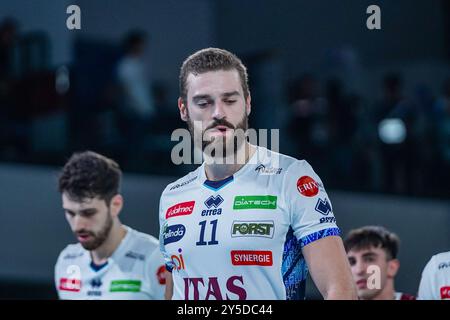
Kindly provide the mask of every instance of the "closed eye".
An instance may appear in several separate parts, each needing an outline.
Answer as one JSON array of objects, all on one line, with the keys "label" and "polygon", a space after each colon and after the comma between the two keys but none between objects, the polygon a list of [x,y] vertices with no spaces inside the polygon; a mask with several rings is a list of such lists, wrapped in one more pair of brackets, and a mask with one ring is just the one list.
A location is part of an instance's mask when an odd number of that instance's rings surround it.
[{"label": "closed eye", "polygon": [[226,100],[224,101],[227,105],[231,105],[235,103],[236,103],[237,100]]}]

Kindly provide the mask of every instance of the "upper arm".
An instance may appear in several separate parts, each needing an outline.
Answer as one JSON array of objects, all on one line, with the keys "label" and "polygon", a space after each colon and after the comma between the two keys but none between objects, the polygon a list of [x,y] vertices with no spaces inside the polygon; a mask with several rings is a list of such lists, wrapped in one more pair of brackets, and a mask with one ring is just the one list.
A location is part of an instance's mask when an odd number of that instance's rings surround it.
[{"label": "upper arm", "polygon": [[331,202],[320,178],[306,161],[296,161],[289,166],[285,175],[283,186],[284,203],[289,216],[289,222],[297,239],[301,241],[303,245],[329,235],[338,235],[340,232],[337,226]]},{"label": "upper arm", "polygon": [[313,280],[319,290],[325,299],[356,299],[356,292],[349,265],[341,238],[336,236],[329,236],[310,243],[303,247],[302,251],[309,268]]},{"label": "upper arm", "polygon": [[166,300],[171,300],[173,295],[173,282],[172,273],[168,271],[165,271],[166,274],[165,275],[166,283],[165,292],[164,296]]},{"label": "upper arm", "polygon": [[146,278],[149,283],[150,291],[151,296],[156,300],[160,300],[164,299],[165,283],[164,274],[165,270],[164,265],[164,261],[160,252],[156,247],[152,254],[147,258],[148,260],[146,264]]}]

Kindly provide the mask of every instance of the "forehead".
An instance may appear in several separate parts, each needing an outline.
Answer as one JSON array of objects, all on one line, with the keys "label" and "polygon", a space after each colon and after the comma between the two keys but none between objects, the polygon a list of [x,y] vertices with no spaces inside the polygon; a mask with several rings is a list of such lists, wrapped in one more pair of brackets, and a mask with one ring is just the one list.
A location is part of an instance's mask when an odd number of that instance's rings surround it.
[{"label": "forehead", "polygon": [[99,197],[93,198],[85,198],[81,201],[78,201],[70,198],[67,193],[63,193],[62,198],[63,208],[66,209],[74,211],[77,211],[94,208],[99,209],[107,206],[104,200],[97,198]]},{"label": "forehead", "polygon": [[190,73],[187,78],[187,93],[190,97],[198,95],[220,95],[226,92],[238,91],[242,96],[242,88],[240,79],[238,71],[235,69],[230,70],[223,70],[211,71],[195,75]]},{"label": "forehead", "polygon": [[371,254],[378,256],[384,256],[385,254],[385,252],[383,248],[377,247],[372,246],[367,248],[354,249],[350,250],[347,255],[350,257],[359,257],[364,255]]}]

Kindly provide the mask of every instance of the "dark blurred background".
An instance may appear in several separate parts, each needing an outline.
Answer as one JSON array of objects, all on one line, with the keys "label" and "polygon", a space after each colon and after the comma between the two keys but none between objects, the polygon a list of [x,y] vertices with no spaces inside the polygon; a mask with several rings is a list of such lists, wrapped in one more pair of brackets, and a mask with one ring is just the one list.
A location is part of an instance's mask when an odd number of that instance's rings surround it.
[{"label": "dark blurred background", "polygon": [[[60,250],[72,239],[63,219],[55,184],[57,171],[74,151],[91,149],[116,159],[129,177],[123,191],[133,197],[131,190],[140,190],[142,197],[129,202],[135,216],[129,215],[134,227],[155,234],[158,226],[147,214],[157,217],[158,196],[165,184],[195,168],[189,165],[174,165],[170,160],[171,149],[177,142],[170,139],[173,129],[186,127],[177,114],[178,74],[182,61],[195,50],[212,46],[225,48],[240,56],[249,69],[253,111],[249,121],[252,128],[280,129],[280,152],[309,161],[343,209],[335,214],[342,219],[344,231],[370,222],[392,227],[404,238],[413,240],[424,235],[435,242],[419,241],[424,256],[414,257],[415,243],[405,258],[408,264],[415,264],[401,280],[407,289],[417,288],[420,271],[431,253],[450,246],[448,227],[450,184],[450,3],[445,0],[352,1],[252,0],[207,0],[163,1],[73,0],[5,1],[0,2],[0,188],[2,205],[0,209],[0,260],[0,297],[44,298],[53,297],[50,267]],[[366,9],[372,3],[381,7],[381,30],[368,30]],[[68,30],[66,8],[74,3],[81,8],[81,30]],[[431,221],[439,228],[414,231],[424,220]],[[35,276],[27,268],[41,257],[44,261]],[[412,218],[407,215],[418,208],[424,209]],[[32,228],[27,217],[36,218]],[[153,190],[150,198],[145,196],[147,190]],[[391,203],[391,212],[382,203]]]}]

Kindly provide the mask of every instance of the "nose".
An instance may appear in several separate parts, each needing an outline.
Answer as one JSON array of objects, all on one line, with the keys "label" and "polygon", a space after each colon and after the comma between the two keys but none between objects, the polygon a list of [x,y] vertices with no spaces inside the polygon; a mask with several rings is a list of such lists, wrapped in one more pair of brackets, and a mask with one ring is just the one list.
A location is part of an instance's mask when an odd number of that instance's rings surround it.
[{"label": "nose", "polygon": [[74,231],[79,231],[85,229],[86,229],[86,222],[84,218],[78,215],[77,215],[73,218],[72,223],[72,227]]},{"label": "nose", "polygon": [[214,104],[213,118],[219,120],[220,120],[226,117],[225,110],[225,106],[223,102],[219,101]]},{"label": "nose", "polygon": [[366,271],[366,264],[364,262],[358,261],[357,261],[353,267],[354,272],[358,275],[363,276],[361,275],[365,275]]}]

